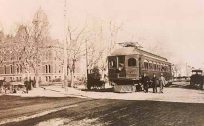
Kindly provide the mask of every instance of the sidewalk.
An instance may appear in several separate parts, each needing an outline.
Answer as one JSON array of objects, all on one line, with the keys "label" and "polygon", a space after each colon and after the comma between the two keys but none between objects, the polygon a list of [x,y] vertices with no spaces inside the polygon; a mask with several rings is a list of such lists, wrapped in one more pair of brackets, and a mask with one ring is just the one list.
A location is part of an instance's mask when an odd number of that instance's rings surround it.
[{"label": "sidewalk", "polygon": [[166,88],[164,89],[164,93],[152,93],[152,89],[150,87],[149,91],[151,92],[147,93],[142,92],[124,93],[104,92],[84,91],[78,90],[80,89],[70,88],[68,87],[66,90],[60,86],[46,86],[39,88],[35,88],[27,94],[10,94],[24,97],[76,97],[85,98],[104,99],[113,99],[132,100],[142,100],[161,101],[177,102],[196,103],[204,103],[204,91],[199,90],[195,90],[179,88]]},{"label": "sidewalk", "polygon": [[61,86],[43,86],[45,87],[34,88],[27,93],[22,93],[6,94],[7,95],[19,96],[24,97],[76,97],[85,98],[83,97],[85,96],[81,95],[81,91],[73,88],[67,88],[66,91],[64,87],[63,89]]}]

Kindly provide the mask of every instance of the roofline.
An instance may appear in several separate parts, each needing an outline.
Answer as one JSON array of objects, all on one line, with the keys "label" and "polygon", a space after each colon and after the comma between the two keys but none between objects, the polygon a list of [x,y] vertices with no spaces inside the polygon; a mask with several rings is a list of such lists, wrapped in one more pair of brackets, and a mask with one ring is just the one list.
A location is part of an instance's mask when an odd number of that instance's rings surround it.
[{"label": "roofline", "polygon": [[196,69],[194,70],[191,71],[193,72],[204,72],[202,70]]},{"label": "roofline", "polygon": [[[168,62],[167,58],[157,55],[152,53],[138,48],[132,47],[131,46],[130,48],[134,48],[139,51],[140,55],[141,53],[146,54],[157,58],[161,58],[160,59],[165,61]],[[112,54],[109,56],[120,56],[116,54],[117,55],[112,55]],[[127,54],[129,55],[133,55],[137,53],[131,53],[133,54]],[[129,47],[123,47],[119,49],[125,48],[129,48]]]},{"label": "roofline", "polygon": [[138,49],[138,50],[143,52],[149,54],[158,58],[161,58],[165,60],[166,61],[168,61],[167,58],[154,54],[150,52],[144,50]]}]

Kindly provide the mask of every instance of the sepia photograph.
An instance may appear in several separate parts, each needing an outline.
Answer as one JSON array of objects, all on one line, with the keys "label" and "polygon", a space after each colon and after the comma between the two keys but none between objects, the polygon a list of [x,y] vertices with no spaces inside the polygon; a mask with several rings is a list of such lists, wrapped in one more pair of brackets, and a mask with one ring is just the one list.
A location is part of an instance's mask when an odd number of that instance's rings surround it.
[{"label": "sepia photograph", "polygon": [[204,126],[204,16],[204,1],[200,0],[0,0],[0,126]]}]

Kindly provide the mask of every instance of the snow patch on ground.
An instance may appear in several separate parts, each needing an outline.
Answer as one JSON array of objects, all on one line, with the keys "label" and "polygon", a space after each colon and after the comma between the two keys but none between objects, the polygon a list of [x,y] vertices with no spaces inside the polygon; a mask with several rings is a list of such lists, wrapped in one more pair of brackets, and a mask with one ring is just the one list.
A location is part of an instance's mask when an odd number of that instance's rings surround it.
[{"label": "snow patch on ground", "polygon": [[60,126],[64,125],[64,123],[63,119],[59,118],[55,118],[57,119],[46,120],[48,121],[41,122],[35,126]]},{"label": "snow patch on ground", "polygon": [[36,126],[94,126],[92,125],[103,126],[108,124],[101,123],[98,118],[95,118],[91,119],[87,118],[80,120],[75,121],[75,120],[63,118],[54,118],[56,119],[52,119],[45,121],[41,122],[35,125]]},{"label": "snow patch on ground", "polygon": [[39,113],[29,116],[22,116],[17,118],[4,120],[0,121],[0,125],[5,124],[11,122],[17,122],[30,119],[42,116],[46,115],[50,113],[59,111],[65,109],[79,106],[77,105],[70,105],[68,106],[57,108],[50,110]]}]

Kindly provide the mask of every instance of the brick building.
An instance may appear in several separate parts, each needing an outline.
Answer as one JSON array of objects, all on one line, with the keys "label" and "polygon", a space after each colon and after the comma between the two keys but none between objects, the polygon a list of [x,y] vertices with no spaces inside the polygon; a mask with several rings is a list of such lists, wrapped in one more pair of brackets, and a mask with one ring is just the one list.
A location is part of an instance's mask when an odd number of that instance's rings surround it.
[{"label": "brick building", "polygon": [[[24,28],[22,25],[15,36],[8,35],[4,35],[3,32],[0,32],[0,76],[3,77],[8,80],[17,81],[21,81],[23,78],[28,77],[34,78],[34,72],[30,69],[25,69],[21,59],[22,58],[20,52],[16,51],[20,48],[21,43],[18,38],[18,35],[23,32]],[[50,81],[56,79],[58,79],[62,77],[62,54],[63,50],[59,45],[59,41],[57,40],[48,39],[46,43],[47,46],[41,50],[40,50],[43,55],[42,56],[40,65],[39,70],[40,80],[45,81]]]},{"label": "brick building", "polygon": [[[18,50],[23,50],[23,46],[21,45],[25,44],[23,41],[24,36],[26,33],[26,26],[22,25],[20,25],[15,35],[5,35],[2,30],[0,33],[0,77],[2,77],[9,81],[21,81],[26,77],[28,77],[32,79],[35,79],[35,75],[33,69],[27,68],[25,68],[25,64],[22,60],[22,56],[23,56],[22,52]],[[44,46],[41,50],[40,48],[41,55],[40,59],[41,61],[38,68],[39,73],[39,81],[44,82],[56,81],[62,79],[63,79],[63,48],[61,43],[57,40],[52,39],[49,35],[43,40],[43,44],[44,42],[46,46]],[[42,21],[48,22],[46,14],[41,10],[40,10],[38,11],[37,11],[32,22],[33,24],[38,23]],[[76,66],[76,71],[80,73],[80,68]]]}]

